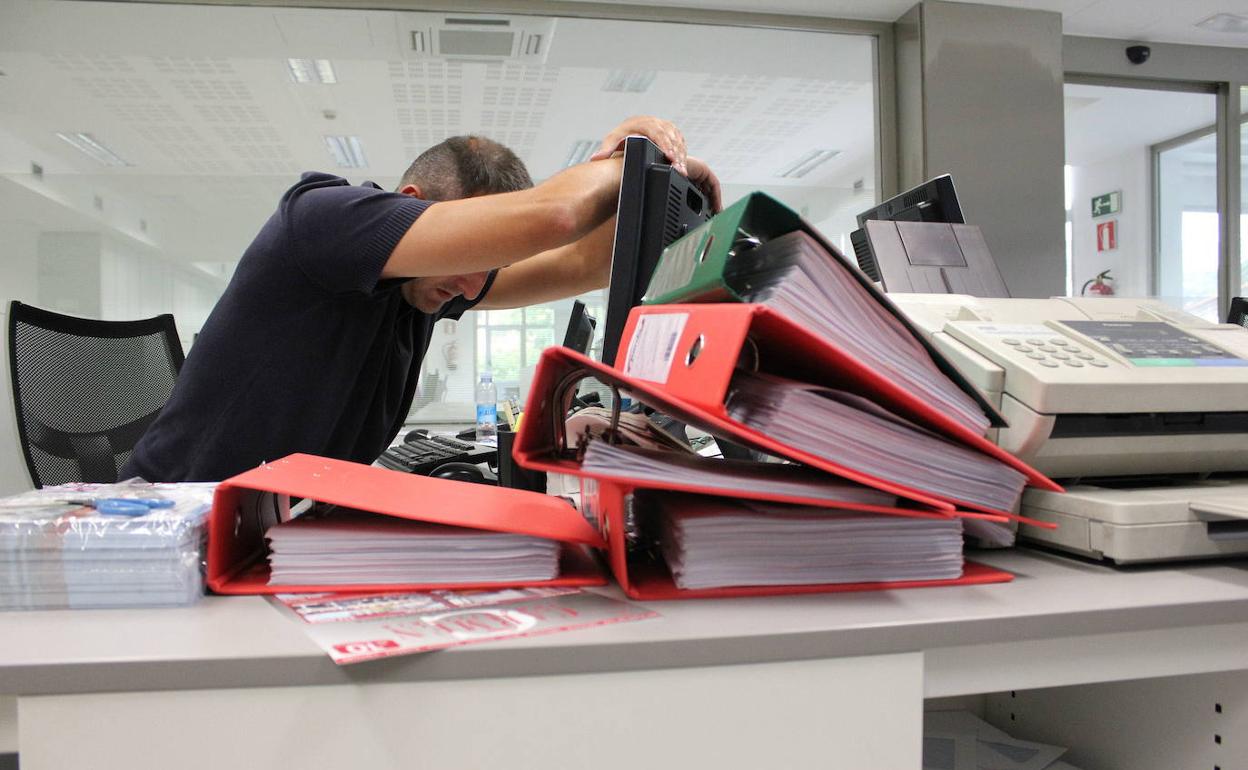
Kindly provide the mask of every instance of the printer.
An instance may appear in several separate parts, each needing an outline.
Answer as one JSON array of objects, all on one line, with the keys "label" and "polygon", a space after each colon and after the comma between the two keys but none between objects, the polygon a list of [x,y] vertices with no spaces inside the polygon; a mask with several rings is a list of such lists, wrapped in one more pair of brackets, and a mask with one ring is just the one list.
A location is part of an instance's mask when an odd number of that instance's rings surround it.
[{"label": "printer", "polygon": [[990,435],[997,443],[1067,487],[1064,494],[1028,489],[1022,500],[1023,515],[1060,525],[1053,531],[1022,525],[1019,536],[1094,558],[1130,563],[1248,554],[1248,328],[1211,323],[1156,301],[1108,297],[1035,299],[974,297],[965,295],[889,293],[889,297],[999,410],[1009,424]]}]

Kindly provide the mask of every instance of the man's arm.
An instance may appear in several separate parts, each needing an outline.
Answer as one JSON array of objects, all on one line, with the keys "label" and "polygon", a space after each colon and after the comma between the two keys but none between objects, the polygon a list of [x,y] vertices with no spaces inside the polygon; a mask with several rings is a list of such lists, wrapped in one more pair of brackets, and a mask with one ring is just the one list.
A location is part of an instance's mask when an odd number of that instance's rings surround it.
[{"label": "man's arm", "polygon": [[[498,309],[518,307],[570,297],[606,286],[610,279],[616,217],[612,216],[579,241],[538,255],[500,270],[487,294],[475,307],[482,309]],[[707,196],[711,212],[717,213],[721,206],[719,180],[705,163],[695,157],[688,157],[689,177]]]},{"label": "man's arm", "polygon": [[574,296],[606,286],[609,281],[616,219],[612,216],[583,238],[569,245],[548,251],[501,269],[484,298],[476,305],[476,309],[499,309],[520,307]]},{"label": "man's arm", "polygon": [[613,158],[572,166],[529,190],[436,203],[425,211],[405,233],[381,272],[381,278],[417,277],[468,274],[499,268],[578,241],[591,233],[614,213],[623,161]]}]

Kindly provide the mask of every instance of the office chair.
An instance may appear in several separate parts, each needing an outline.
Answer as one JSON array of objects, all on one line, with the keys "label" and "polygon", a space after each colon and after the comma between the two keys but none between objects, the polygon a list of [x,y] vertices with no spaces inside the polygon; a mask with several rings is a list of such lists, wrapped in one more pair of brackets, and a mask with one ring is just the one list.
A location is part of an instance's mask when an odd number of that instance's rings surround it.
[{"label": "office chair", "polygon": [[1241,325],[1248,328],[1248,297],[1234,297],[1231,300],[1226,323]]},{"label": "office chair", "polygon": [[63,315],[14,301],[9,306],[8,338],[11,380],[20,441],[30,476],[36,487],[72,482],[115,482],[135,443],[163,408],[185,359],[172,315],[167,314],[136,321],[105,321]]}]

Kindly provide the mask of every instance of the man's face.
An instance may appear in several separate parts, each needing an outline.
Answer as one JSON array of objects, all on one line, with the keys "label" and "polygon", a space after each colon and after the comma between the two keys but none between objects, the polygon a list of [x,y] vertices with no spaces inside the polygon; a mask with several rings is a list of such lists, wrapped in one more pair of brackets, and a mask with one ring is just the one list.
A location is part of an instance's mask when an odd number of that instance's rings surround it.
[{"label": "man's face", "polygon": [[404,296],[408,302],[422,312],[431,314],[436,312],[452,299],[461,295],[471,298],[476,297],[481,291],[488,276],[488,271],[456,276],[442,276],[413,278],[404,285]]}]

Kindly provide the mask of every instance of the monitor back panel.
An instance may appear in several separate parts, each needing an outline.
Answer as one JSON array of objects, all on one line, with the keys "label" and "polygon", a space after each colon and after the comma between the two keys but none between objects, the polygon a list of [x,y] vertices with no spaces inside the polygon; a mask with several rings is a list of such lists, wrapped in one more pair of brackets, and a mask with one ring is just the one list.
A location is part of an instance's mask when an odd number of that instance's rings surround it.
[{"label": "monitor back panel", "polygon": [[984,297],[1010,297],[995,261],[988,250],[979,226],[943,223],[870,220],[865,223],[865,234],[880,282],[886,292],[948,293]]}]

